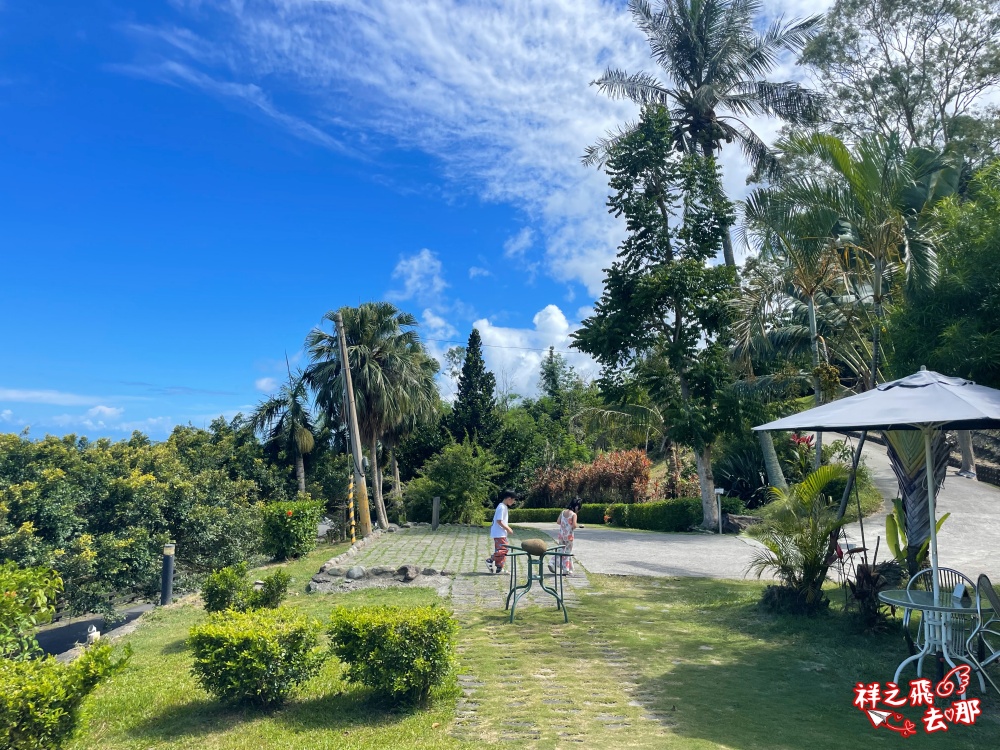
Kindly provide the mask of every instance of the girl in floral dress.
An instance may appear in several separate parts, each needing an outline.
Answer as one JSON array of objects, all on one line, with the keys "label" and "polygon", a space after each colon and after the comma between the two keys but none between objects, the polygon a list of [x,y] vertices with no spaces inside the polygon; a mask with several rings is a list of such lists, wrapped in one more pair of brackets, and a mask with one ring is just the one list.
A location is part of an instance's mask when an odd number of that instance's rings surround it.
[{"label": "girl in floral dress", "polygon": [[[559,529],[557,536],[557,543],[563,547],[562,552],[572,555],[573,549],[574,533],[578,526],[577,516],[583,501],[578,496],[572,500],[567,508],[563,510],[558,519]],[[572,575],[573,566],[571,557],[559,557],[561,572],[566,575]],[[555,564],[550,562],[550,568],[555,573]]]}]

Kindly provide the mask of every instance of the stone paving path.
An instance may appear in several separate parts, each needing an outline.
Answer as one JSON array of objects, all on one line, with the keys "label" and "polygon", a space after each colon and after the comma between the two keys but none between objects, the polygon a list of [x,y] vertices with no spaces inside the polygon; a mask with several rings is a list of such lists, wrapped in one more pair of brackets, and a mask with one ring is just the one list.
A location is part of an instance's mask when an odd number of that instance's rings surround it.
[{"label": "stone paving path", "polygon": [[[648,733],[669,726],[669,719],[647,708],[655,697],[643,695],[633,677],[637,672],[598,630],[595,614],[580,606],[584,597],[601,596],[603,592],[593,590],[583,570],[566,580],[565,598],[571,623],[565,626],[550,597],[534,588],[518,607],[518,619],[512,627],[502,617],[509,577],[487,574],[484,561],[493,548],[484,528],[442,525],[436,533],[422,526],[387,535],[359,554],[352,563],[364,566],[414,564],[455,573],[449,598],[467,637],[461,637],[458,649],[462,670],[458,680],[462,692],[451,734],[459,739],[489,744],[513,742],[528,748],[540,742],[557,746],[601,746],[621,743],[630,727],[643,722]],[[534,530],[521,530],[521,536],[510,540],[514,545],[524,538],[545,536]],[[539,705],[537,683],[544,686],[544,696]],[[538,607],[552,610],[551,618],[536,611]],[[585,717],[590,730],[580,730]]]}]

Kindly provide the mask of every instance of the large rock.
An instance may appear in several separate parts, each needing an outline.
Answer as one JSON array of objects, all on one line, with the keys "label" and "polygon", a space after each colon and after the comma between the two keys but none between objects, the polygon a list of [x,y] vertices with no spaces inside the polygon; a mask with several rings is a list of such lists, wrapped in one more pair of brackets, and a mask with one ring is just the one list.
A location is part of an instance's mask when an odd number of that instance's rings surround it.
[{"label": "large rock", "polygon": [[399,529],[398,525],[393,524],[389,524],[387,528],[388,533],[393,533],[397,532]]},{"label": "large rock", "polygon": [[375,576],[382,576],[391,575],[395,572],[392,568],[384,566],[374,566],[368,570],[370,575]]},{"label": "large rock", "polygon": [[423,569],[422,575],[429,576],[437,575],[438,571],[431,567]]},{"label": "large rock", "polygon": [[401,576],[401,580],[404,582],[409,582],[415,579],[420,574],[420,570],[414,565],[404,565],[397,569],[396,573]]},{"label": "large rock", "polygon": [[755,516],[739,515],[723,513],[722,522],[722,527],[723,533],[730,533],[737,534],[760,522],[760,518]]},{"label": "large rock", "polygon": [[354,566],[349,569],[346,574],[347,579],[352,580],[358,580],[364,578],[366,574],[365,568],[361,566]]}]

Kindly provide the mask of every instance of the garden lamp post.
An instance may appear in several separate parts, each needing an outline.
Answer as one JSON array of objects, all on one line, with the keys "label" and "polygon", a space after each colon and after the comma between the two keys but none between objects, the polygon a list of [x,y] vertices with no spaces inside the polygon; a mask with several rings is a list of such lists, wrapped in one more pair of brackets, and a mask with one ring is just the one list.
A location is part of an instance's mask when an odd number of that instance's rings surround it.
[{"label": "garden lamp post", "polygon": [[161,579],[161,594],[160,605],[163,606],[170,603],[172,596],[172,590],[175,552],[176,544],[172,543],[164,543]]}]

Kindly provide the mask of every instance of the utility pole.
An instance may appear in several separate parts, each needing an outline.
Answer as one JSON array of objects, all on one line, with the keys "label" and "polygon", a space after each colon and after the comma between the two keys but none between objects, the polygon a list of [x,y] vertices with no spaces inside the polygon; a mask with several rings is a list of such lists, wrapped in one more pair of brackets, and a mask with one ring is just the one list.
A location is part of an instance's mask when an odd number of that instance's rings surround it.
[{"label": "utility pole", "polygon": [[349,360],[345,334],[341,313],[337,312],[334,317],[338,338],[345,395],[345,399],[348,415],[348,430],[350,435],[352,459],[354,474],[354,482],[357,498],[360,531],[363,538],[371,534],[372,530],[365,476],[362,467],[362,453]]}]

